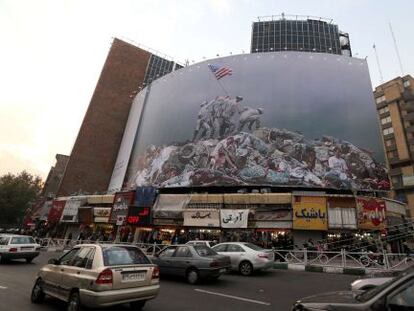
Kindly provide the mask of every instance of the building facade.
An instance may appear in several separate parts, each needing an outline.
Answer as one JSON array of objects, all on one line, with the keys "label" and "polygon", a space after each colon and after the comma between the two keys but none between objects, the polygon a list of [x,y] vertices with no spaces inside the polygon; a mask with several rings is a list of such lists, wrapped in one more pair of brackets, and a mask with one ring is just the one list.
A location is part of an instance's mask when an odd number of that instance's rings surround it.
[{"label": "building facade", "polygon": [[348,34],[340,31],[337,25],[333,24],[331,20],[319,18],[313,19],[308,17],[292,16],[286,17],[283,13],[281,16],[259,17],[259,22],[253,22],[252,28],[251,53],[282,51],[296,51],[313,52],[337,54],[352,56]]},{"label": "building facade", "polygon": [[412,215],[414,215],[414,79],[409,75],[402,77],[398,77],[375,88],[374,94],[380,123],[391,183],[392,189],[392,197],[408,203]]},{"label": "building facade", "polygon": [[55,197],[55,194],[56,195],[64,174],[67,164],[69,160],[69,156],[64,155],[60,154],[56,154],[55,159],[56,157],[56,162],[55,166],[51,167],[43,188],[42,191],[42,196],[45,197]]},{"label": "building facade", "polygon": [[133,99],[139,88],[144,82],[148,83],[175,69],[175,63],[164,59],[134,45],[115,38],[111,47],[79,132],[58,191],[58,195],[70,195],[76,193],[88,193],[103,192],[107,190],[130,110]]}]

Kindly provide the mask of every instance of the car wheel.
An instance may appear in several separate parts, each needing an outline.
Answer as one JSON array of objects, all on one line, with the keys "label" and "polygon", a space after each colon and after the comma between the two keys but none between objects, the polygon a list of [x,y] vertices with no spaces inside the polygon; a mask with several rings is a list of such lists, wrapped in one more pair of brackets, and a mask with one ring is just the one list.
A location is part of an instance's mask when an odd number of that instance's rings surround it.
[{"label": "car wheel", "polygon": [[145,306],[146,302],[145,300],[140,300],[142,301],[135,301],[130,303],[130,307],[135,310],[140,310]]},{"label": "car wheel", "polygon": [[192,269],[188,271],[186,276],[188,284],[196,284],[199,280],[199,274],[197,270],[193,269]]},{"label": "car wheel", "polygon": [[42,303],[45,297],[45,293],[43,291],[42,285],[42,281],[39,277],[39,279],[37,279],[33,287],[31,294],[31,302],[34,303]]},{"label": "car wheel", "polygon": [[25,259],[27,263],[31,263],[32,262],[34,258],[27,258]]},{"label": "car wheel", "polygon": [[247,276],[251,275],[253,272],[253,267],[251,263],[247,261],[244,261],[240,263],[239,267],[239,271],[242,275]]},{"label": "car wheel", "polygon": [[81,306],[79,294],[78,292],[72,292],[70,296],[67,307],[67,311],[79,311],[81,310]]}]

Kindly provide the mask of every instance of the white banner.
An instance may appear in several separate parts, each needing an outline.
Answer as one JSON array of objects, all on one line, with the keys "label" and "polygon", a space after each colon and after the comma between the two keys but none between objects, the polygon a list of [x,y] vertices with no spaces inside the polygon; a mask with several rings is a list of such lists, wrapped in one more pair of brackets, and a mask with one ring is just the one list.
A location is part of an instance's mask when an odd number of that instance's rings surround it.
[{"label": "white banner", "polygon": [[219,210],[207,209],[188,209],[183,212],[184,218],[184,226],[201,227],[220,227]]},{"label": "white banner", "polygon": [[224,228],[247,228],[249,210],[247,209],[236,209],[238,210],[230,209],[221,209],[220,212],[221,227]]},{"label": "white banner", "polygon": [[77,222],[78,210],[81,205],[83,201],[76,199],[71,199],[67,200],[63,211],[62,214],[60,222]]}]

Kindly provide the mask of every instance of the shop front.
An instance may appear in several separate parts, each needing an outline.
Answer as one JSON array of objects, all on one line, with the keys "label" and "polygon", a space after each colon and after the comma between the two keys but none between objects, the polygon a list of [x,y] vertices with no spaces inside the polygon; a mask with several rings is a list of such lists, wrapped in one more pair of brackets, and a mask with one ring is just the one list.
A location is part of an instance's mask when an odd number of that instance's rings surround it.
[{"label": "shop front", "polygon": [[65,239],[77,239],[80,233],[80,226],[78,220],[78,212],[80,207],[86,203],[86,199],[82,197],[71,197],[66,201],[65,206],[63,210],[60,222],[61,223],[66,225],[65,235]]},{"label": "shop front", "polygon": [[293,232],[294,244],[298,246],[298,247],[316,248],[315,242],[324,238],[328,229],[327,199],[323,196],[314,195],[295,195],[293,198]]}]

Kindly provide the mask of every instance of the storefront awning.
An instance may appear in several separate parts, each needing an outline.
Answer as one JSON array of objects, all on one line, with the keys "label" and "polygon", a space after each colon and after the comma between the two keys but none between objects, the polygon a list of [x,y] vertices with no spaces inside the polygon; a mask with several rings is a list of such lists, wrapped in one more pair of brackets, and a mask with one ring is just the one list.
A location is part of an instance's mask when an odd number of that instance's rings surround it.
[{"label": "storefront awning", "polygon": [[183,211],[189,203],[190,199],[190,195],[172,194],[160,194],[157,199],[153,207],[153,218],[162,218],[183,219]]}]

